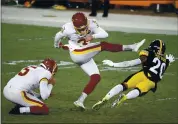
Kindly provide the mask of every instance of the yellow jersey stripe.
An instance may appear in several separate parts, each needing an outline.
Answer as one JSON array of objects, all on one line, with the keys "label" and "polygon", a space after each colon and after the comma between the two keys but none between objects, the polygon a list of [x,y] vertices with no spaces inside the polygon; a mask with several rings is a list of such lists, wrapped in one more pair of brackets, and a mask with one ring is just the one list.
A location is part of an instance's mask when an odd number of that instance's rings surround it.
[{"label": "yellow jersey stripe", "polygon": [[41,83],[43,81],[47,81],[48,83],[48,79],[47,78],[43,78],[38,82]]}]

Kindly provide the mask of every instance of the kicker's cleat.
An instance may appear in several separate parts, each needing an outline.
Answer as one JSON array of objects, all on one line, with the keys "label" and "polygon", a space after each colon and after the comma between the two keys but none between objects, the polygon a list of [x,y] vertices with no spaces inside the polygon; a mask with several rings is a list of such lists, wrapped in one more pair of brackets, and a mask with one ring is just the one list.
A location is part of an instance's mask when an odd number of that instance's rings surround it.
[{"label": "kicker's cleat", "polygon": [[140,47],[144,44],[146,39],[143,39],[143,40],[139,42],[134,44],[134,48],[131,50],[137,52]]},{"label": "kicker's cleat", "polygon": [[77,101],[74,102],[74,104],[76,107],[82,109],[80,110],[85,110],[85,107],[82,102],[81,102],[77,100]]},{"label": "kicker's cleat", "polygon": [[97,110],[99,110],[103,105],[107,103],[108,100],[104,98],[103,99],[92,106],[92,109]]}]

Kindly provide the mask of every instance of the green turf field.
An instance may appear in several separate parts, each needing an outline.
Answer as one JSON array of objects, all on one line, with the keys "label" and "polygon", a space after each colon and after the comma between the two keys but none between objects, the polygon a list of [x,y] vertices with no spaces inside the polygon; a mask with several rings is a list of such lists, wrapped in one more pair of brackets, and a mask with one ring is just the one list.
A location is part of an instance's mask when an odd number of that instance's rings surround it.
[{"label": "green turf field", "polygon": [[[2,33],[1,44],[2,51],[1,70],[1,94],[7,81],[23,68],[26,65],[38,64],[42,60],[47,57],[53,58],[60,64],[58,72],[56,75],[57,82],[53,90],[54,95],[45,102],[50,107],[50,114],[45,116],[26,115],[14,116],[8,114],[9,110],[13,107],[12,103],[6,100],[2,93],[1,117],[2,123],[30,123],[34,124],[39,123],[178,123],[178,73],[178,64],[177,60],[168,68],[164,76],[163,80],[159,83],[157,92],[154,94],[150,91],[146,96],[128,101],[118,108],[111,109],[109,105],[111,104],[114,98],[103,108],[98,111],[92,111],[91,106],[102,98],[112,87],[121,82],[128,76],[142,67],[140,66],[130,68],[118,69],[108,68],[102,65],[102,60],[107,59],[115,61],[113,62],[134,59],[138,57],[138,53],[132,52],[125,52],[115,53],[103,52],[96,56],[95,60],[98,65],[101,72],[102,79],[92,94],[86,99],[85,104],[87,110],[83,112],[75,110],[73,103],[80,95],[89,78],[77,65],[73,64],[69,56],[68,51],[53,48],[53,38],[55,34],[59,29],[58,28],[44,27],[22,25],[6,24],[2,23],[1,28]],[[150,42],[151,41],[158,38],[164,40],[167,46],[167,53],[172,53],[177,59],[178,53],[177,49],[178,43],[178,36],[164,35],[136,34],[117,32],[109,32],[109,38],[104,40],[115,43],[130,44],[139,41],[145,38],[147,42],[141,48],[147,47]],[[63,43],[67,43],[65,39]]]}]

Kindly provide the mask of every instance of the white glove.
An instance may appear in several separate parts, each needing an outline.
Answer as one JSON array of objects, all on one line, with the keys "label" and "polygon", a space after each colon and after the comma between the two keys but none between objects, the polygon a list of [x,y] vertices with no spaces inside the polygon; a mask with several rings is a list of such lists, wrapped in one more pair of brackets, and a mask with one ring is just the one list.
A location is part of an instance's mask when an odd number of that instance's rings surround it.
[{"label": "white glove", "polygon": [[114,65],[114,63],[110,60],[103,60],[102,63],[103,61],[103,65],[115,66]]},{"label": "white glove", "polygon": [[174,62],[175,60],[174,56],[171,54],[167,55],[166,54],[166,59],[168,59],[170,63]]}]

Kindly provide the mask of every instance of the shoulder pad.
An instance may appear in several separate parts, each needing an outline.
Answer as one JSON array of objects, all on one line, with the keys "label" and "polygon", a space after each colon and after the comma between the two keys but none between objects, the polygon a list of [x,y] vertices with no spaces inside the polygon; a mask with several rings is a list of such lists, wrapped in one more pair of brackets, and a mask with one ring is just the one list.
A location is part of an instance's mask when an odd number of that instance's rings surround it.
[{"label": "shoulder pad", "polygon": [[99,25],[95,19],[89,19],[89,23],[90,27],[94,27],[98,28],[99,26]]},{"label": "shoulder pad", "polygon": [[63,33],[67,34],[71,32],[75,31],[75,30],[72,23],[67,23],[63,25],[61,31],[61,33]]}]

